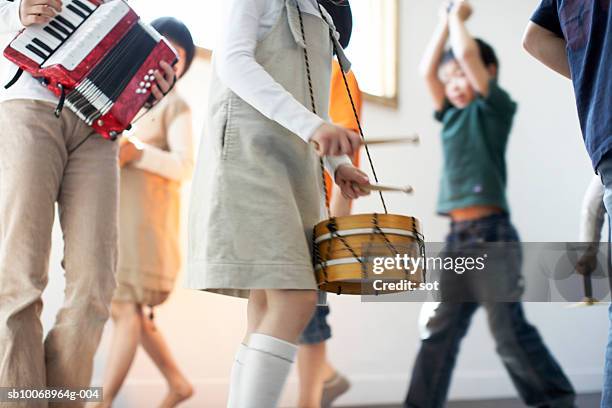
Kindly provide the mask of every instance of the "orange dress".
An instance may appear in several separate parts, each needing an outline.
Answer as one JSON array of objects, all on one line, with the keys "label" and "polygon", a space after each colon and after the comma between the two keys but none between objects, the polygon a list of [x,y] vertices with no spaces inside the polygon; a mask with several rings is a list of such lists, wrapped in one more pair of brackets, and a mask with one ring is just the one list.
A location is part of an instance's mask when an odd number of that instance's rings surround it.
[{"label": "orange dress", "polygon": [[[346,88],[338,61],[334,59],[332,67],[330,106],[329,116],[332,123],[354,131],[359,132],[358,125],[347,93]],[[360,121],[361,119],[363,97],[354,73],[351,71],[346,74],[347,80]],[[333,182],[329,174],[326,172],[325,177],[326,187],[328,196],[331,200]],[[353,158],[353,164],[358,168],[360,161],[360,152],[358,151]]]}]

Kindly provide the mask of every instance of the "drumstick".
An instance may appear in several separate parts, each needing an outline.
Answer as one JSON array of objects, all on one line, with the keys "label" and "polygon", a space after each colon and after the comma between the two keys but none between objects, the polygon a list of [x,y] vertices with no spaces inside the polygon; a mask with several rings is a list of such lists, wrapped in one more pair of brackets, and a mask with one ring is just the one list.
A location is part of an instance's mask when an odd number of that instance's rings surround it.
[{"label": "drumstick", "polygon": [[414,134],[414,135],[406,137],[396,138],[391,138],[373,139],[362,141],[362,145],[366,145],[370,146],[374,145],[395,144],[420,144],[420,138],[418,134]]},{"label": "drumstick", "polygon": [[570,309],[571,308],[577,308],[595,306],[609,306],[609,302],[605,302],[599,301],[593,298],[587,298],[580,302],[571,304],[566,306],[566,308]]},{"label": "drumstick", "polygon": [[354,187],[366,192],[376,191],[383,192],[401,192],[406,194],[410,194],[414,192],[413,186],[398,187],[392,186],[388,186],[377,184],[361,185],[354,183],[353,185]]},{"label": "drumstick", "polygon": [[599,305],[603,305],[605,303],[599,301],[593,297],[592,288],[592,283],[591,272],[583,275],[583,281],[585,296],[582,301],[568,306],[568,308],[584,307],[591,306]]},{"label": "drumstick", "polygon": [[[407,137],[395,138],[387,138],[367,140],[362,140],[361,143],[362,146],[382,145],[387,144],[420,144],[420,138],[418,134],[415,134]],[[318,153],[319,150],[319,144],[315,141],[311,140],[310,142]]]}]

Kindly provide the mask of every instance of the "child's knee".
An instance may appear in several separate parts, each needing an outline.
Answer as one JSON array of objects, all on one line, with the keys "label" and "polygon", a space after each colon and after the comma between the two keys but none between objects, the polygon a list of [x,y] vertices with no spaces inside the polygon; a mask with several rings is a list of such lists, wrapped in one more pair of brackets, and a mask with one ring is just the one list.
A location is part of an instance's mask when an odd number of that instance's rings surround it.
[{"label": "child's knee", "polygon": [[263,290],[251,290],[251,293],[249,297],[249,308],[260,312],[264,312],[267,307],[267,301],[266,292]]},{"label": "child's knee", "polygon": [[113,301],[111,305],[111,315],[112,319],[116,321],[121,319],[137,317],[139,312],[137,305],[127,302],[123,302]]},{"label": "child's knee", "polygon": [[312,311],[314,312],[315,307],[316,308],[318,300],[318,295],[316,291],[305,291],[305,303],[308,308]]},{"label": "child's knee", "polygon": [[143,315],[141,318],[141,328],[143,332],[150,333],[155,332],[157,329],[155,323],[156,322],[149,317]]},{"label": "child's knee", "polygon": [[295,315],[300,314],[305,314],[312,315],[317,303],[317,292],[313,290],[273,290],[268,292],[268,300],[269,308],[278,312],[284,313],[283,312]]},{"label": "child's knee", "polygon": [[300,293],[295,297],[297,298],[294,303],[295,307],[295,312],[307,321],[311,318],[315,310],[317,303],[318,297],[316,291],[299,291]]}]

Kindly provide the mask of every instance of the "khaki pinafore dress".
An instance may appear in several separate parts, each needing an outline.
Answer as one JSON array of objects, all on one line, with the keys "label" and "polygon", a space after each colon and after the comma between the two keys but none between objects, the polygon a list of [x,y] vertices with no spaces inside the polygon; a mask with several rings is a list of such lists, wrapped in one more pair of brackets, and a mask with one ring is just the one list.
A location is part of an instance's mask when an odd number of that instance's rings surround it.
[{"label": "khaki pinafore dress", "polygon": [[[208,127],[199,150],[189,213],[189,234],[186,287],[247,298],[249,289],[290,289],[313,290],[317,289],[311,257],[312,227],[322,219],[322,180],[319,159],[313,148],[287,129],[266,117],[235,94],[220,81],[214,68],[209,104]],[[311,108],[308,80],[304,58],[304,45],[296,0],[285,0],[283,10],[272,31],[257,44],[255,55],[257,62],[281,85],[306,107]],[[316,107],[319,114],[327,120],[332,54],[332,38],[337,41],[331,17],[323,10],[323,17],[302,13]],[[350,65],[342,53],[344,66]]]}]

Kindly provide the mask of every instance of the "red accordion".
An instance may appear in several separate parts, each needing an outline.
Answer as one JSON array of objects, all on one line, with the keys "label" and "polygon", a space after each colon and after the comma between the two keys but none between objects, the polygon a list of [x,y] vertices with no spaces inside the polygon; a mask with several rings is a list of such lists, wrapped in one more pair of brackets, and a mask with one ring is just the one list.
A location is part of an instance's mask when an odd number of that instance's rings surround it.
[{"label": "red accordion", "polygon": [[154,84],[154,72],[162,60],[174,64],[179,59],[170,44],[151,26],[142,22],[133,10],[122,0],[112,0],[104,3],[98,0],[64,0],[62,11],[49,24],[29,27],[21,31],[4,52],[5,57],[36,78],[45,86],[60,97],[59,109],[65,105],[102,136],[114,140],[120,133],[129,128],[132,121],[145,104],[152,101],[151,88]]}]

